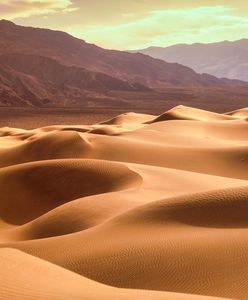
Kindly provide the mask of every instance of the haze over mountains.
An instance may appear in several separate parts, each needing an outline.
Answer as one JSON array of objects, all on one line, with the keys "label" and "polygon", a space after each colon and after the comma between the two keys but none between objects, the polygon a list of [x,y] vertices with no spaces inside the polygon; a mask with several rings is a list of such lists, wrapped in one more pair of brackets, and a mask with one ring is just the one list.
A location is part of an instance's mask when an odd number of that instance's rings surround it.
[{"label": "haze over mountains", "polygon": [[9,21],[1,20],[0,28],[0,104],[6,106],[21,106],[25,105],[38,106],[82,106],[92,102],[95,106],[100,102],[121,105],[122,100],[109,95],[109,91],[117,91],[135,93],[146,93],[159,88],[191,87],[204,88],[238,86],[245,85],[241,81],[221,79],[207,74],[200,75],[189,68],[176,63],[168,63],[145,55],[112,50],[106,50],[73,37],[66,33],[52,30],[19,26]]},{"label": "haze over mountains", "polygon": [[248,38],[232,42],[228,41],[206,44],[197,43],[192,45],[180,44],[168,47],[150,47],[142,50],[134,51],[149,55],[152,57],[161,59],[168,62],[176,62],[189,67],[200,73],[207,73],[221,78],[223,77],[233,79],[237,79],[245,81],[248,81]]}]

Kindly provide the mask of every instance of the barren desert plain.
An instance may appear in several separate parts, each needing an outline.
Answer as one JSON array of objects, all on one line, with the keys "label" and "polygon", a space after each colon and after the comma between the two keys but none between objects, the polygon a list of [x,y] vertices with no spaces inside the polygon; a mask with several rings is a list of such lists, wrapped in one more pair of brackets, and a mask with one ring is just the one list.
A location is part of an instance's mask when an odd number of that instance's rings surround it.
[{"label": "barren desert plain", "polygon": [[63,300],[156,299],[181,300],[248,299],[248,142],[248,109],[244,108],[224,114],[179,105],[157,116],[144,113],[123,113],[109,119],[99,121],[105,114],[98,116],[95,125],[50,125],[31,129],[4,127],[0,129],[0,296],[0,300],[33,300],[58,299]]}]

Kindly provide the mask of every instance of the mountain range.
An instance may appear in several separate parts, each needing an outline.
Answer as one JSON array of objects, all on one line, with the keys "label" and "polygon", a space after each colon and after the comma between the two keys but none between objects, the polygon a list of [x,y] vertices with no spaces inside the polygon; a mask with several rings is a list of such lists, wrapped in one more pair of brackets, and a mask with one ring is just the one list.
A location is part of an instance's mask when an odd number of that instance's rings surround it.
[{"label": "mountain range", "polygon": [[7,106],[78,106],[97,105],[101,103],[112,105],[119,105],[126,100],[111,95],[112,91],[130,93],[140,98],[144,94],[150,93],[157,89],[172,88],[205,88],[237,86],[244,86],[243,82],[236,80],[220,79],[208,74],[199,74],[189,68],[177,63],[170,63],[139,53],[130,53],[122,51],[104,49],[74,37],[64,32],[38,28],[19,26],[7,20],[0,20],[0,105]]},{"label": "mountain range", "polygon": [[180,44],[167,47],[151,47],[141,50],[133,51],[135,54],[136,52],[145,54],[155,58],[161,59],[168,62],[176,62],[189,67],[200,73],[207,73],[222,78],[238,79],[239,80],[248,81],[248,39],[243,39],[236,41],[227,41],[205,44],[198,43],[190,45],[184,44]]}]

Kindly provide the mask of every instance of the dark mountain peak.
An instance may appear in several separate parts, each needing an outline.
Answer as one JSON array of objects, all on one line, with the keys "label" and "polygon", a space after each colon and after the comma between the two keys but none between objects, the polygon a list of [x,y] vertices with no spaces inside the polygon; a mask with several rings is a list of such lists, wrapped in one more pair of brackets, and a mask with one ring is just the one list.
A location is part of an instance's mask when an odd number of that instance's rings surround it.
[{"label": "dark mountain peak", "polygon": [[[75,38],[73,39],[78,40],[81,42],[85,43],[85,41],[81,39],[78,39],[65,32],[57,30],[53,30],[45,28],[34,27],[28,26],[18,25],[13,22],[8,20],[3,19],[1,20],[0,21],[0,28],[2,28],[6,30],[6,34],[8,31],[9,30],[13,30],[13,29],[18,33],[24,35],[26,32],[26,34],[30,34],[29,38],[36,36],[39,38],[43,35],[51,36],[52,37],[56,36],[60,37]],[[24,38],[26,37],[24,36],[23,36]]]},{"label": "dark mountain peak", "polygon": [[5,19],[1,19],[0,22],[0,28],[4,28],[5,29],[13,27],[17,26],[14,24],[16,23],[14,23],[10,21]]},{"label": "dark mountain peak", "polygon": [[1,19],[0,22],[0,24],[10,24],[15,25],[15,23],[6,19]]}]

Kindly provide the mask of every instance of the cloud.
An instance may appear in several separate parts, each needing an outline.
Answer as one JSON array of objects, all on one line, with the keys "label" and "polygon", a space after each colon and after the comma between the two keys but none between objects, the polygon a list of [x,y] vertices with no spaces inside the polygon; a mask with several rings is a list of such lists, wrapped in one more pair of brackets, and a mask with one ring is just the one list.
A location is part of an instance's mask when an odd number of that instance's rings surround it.
[{"label": "cloud", "polygon": [[78,37],[107,48],[126,49],[144,48],[152,45],[163,46],[179,43],[212,42],[227,39],[232,40],[247,37],[248,1],[240,0],[182,0],[178,1],[174,0],[106,0],[102,1],[96,0],[81,0],[37,1],[25,0],[19,1],[1,1],[0,8],[2,14],[10,14],[12,19],[18,24],[23,25],[49,28],[66,31]]},{"label": "cloud", "polygon": [[[40,10],[42,17],[27,17],[20,19],[20,17],[17,21],[25,25],[30,25],[36,22],[38,26],[45,25],[52,27],[57,26],[58,28],[63,27],[77,26],[86,27],[99,25],[103,26],[124,24],[131,21],[136,21],[150,15],[152,11],[175,10],[190,9],[202,7],[207,7],[224,6],[236,9],[236,13],[243,14],[248,11],[248,2],[243,0],[181,0],[124,0],[72,0],[68,1],[64,0],[51,1],[47,0],[48,1],[32,1],[32,2],[44,3],[53,3],[56,5],[67,6],[68,2],[70,2],[67,9],[74,10],[68,13],[61,16],[57,14],[57,18],[51,15],[46,17],[46,24],[42,18],[45,13],[45,11]],[[31,1],[14,1],[15,2],[31,2]],[[12,3],[9,0],[5,3]]]},{"label": "cloud", "polygon": [[94,26],[84,30],[76,27],[70,31],[75,35],[80,36],[91,42],[99,44],[105,47],[110,47],[120,49],[138,49],[150,46],[165,46],[180,43],[209,42],[219,41],[225,39],[237,39],[245,36],[248,31],[248,18],[235,15],[232,8],[224,6],[214,6],[212,7],[203,7],[180,9],[175,9],[159,10],[153,11],[148,15],[143,18],[123,24],[112,26],[102,26],[104,27]]},{"label": "cloud", "polygon": [[35,16],[40,15],[47,15],[53,13],[64,11],[72,11],[72,2],[69,0],[49,0],[45,1],[39,0],[41,1],[29,0],[1,0],[0,7],[1,17],[6,19],[25,18],[35,15]]}]

